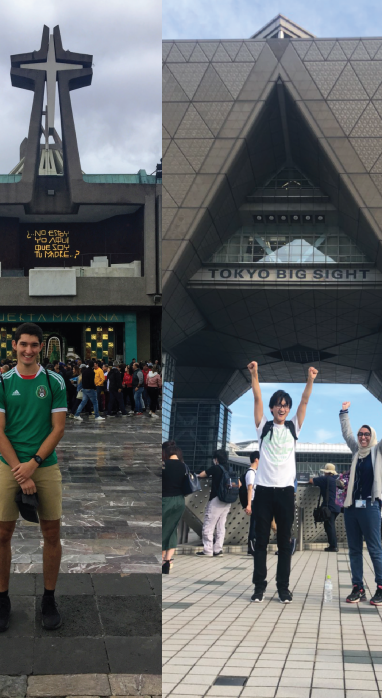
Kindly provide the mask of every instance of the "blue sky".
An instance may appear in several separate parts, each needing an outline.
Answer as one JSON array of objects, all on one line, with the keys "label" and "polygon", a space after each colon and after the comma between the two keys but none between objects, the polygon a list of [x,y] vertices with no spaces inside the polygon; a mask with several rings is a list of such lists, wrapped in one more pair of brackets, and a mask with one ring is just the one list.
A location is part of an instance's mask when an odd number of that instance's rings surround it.
[{"label": "blue sky", "polygon": [[[164,39],[227,39],[248,38],[278,14],[282,14],[318,37],[368,37],[382,36],[382,15],[380,2],[369,0],[361,2],[338,0],[321,0],[315,4],[303,0],[280,1],[238,0],[163,0],[163,18],[162,31]],[[382,438],[382,427],[380,423],[382,416],[382,406],[363,386],[351,385],[324,385],[316,384],[314,388],[300,440],[305,441],[337,443],[342,441],[339,425],[338,413],[343,400],[350,400],[352,404],[350,411],[354,432],[364,423],[368,423],[376,429],[378,435]],[[232,441],[255,438],[253,415],[253,398],[251,390],[230,407],[233,413],[232,426]],[[296,409],[303,389],[302,384],[287,384],[282,386],[292,397]],[[270,395],[281,386],[270,384],[262,384],[264,401],[267,405]]]},{"label": "blue sky", "polygon": [[[340,431],[338,414],[343,401],[351,401],[349,412],[354,433],[359,427],[366,423],[375,428],[378,438],[382,438],[382,404],[367,391],[362,385],[345,385],[315,384],[309,403],[303,429],[299,438],[300,442],[329,443],[342,443],[343,439]],[[256,439],[253,414],[254,408],[253,394],[251,390],[230,406],[232,413],[232,425],[231,440],[235,442],[252,439]],[[296,412],[304,386],[303,384],[261,384],[264,406],[268,406],[270,396],[280,387],[291,395],[293,402],[291,416]],[[263,410],[269,420],[272,417],[268,408]]]},{"label": "blue sky", "polygon": [[164,39],[209,39],[224,38],[229,39],[248,38],[278,14],[282,14],[318,37],[382,36],[382,22],[381,3],[374,0],[361,2],[338,0],[322,0],[316,3],[310,3],[305,0],[280,1],[270,0],[266,2],[255,0],[175,0],[163,0],[163,18],[162,31]]}]

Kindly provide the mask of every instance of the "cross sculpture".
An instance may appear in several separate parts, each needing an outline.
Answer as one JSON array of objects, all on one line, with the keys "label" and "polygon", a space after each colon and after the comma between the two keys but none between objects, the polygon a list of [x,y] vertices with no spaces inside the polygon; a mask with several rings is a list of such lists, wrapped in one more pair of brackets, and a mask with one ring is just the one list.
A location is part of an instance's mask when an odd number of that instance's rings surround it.
[{"label": "cross sculpture", "polygon": [[11,56],[11,76],[13,85],[27,89],[33,89],[29,76],[31,71],[45,71],[45,75],[47,98],[47,106],[40,116],[45,115],[45,149],[49,150],[49,136],[54,134],[55,105],[56,85],[61,71],[78,71],[78,78],[75,86],[68,86],[68,90],[88,85],[91,83],[92,70],[91,72],[92,55],[75,53],[63,50],[59,26],[54,27],[53,34],[49,34],[49,28],[44,25],[41,46],[40,50],[29,53]]}]

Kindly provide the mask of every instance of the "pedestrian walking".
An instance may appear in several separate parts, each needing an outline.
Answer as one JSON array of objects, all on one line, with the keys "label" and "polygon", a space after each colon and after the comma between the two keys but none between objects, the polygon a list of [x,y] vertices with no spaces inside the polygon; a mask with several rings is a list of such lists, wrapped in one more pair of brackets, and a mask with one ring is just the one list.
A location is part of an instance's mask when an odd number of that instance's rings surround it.
[{"label": "pedestrian walking", "polygon": [[98,407],[99,412],[103,410],[102,402],[102,398],[104,398],[104,387],[105,379],[103,371],[99,362],[94,360],[93,364],[94,372],[94,381],[97,395]]},{"label": "pedestrian walking", "polygon": [[162,479],[162,574],[169,574],[173,560],[173,556],[177,545],[177,528],[185,508],[185,501],[183,493],[183,489],[186,472],[186,467],[183,461],[183,455],[181,449],[174,445],[168,445],[164,444],[163,454]]},{"label": "pedestrian walking", "polygon": [[259,451],[250,452],[250,461],[251,465],[245,476],[245,481],[247,489],[247,505],[245,509],[246,514],[250,516],[250,520],[248,538],[247,553],[254,556],[255,537],[256,539],[255,528],[255,512],[254,501],[256,485],[256,479],[255,481],[259,460]]},{"label": "pedestrian walking", "polygon": [[296,476],[295,444],[304,422],[307,406],[318,371],[314,367],[309,368],[307,382],[297,412],[291,420],[288,419],[292,404],[292,400],[289,394],[282,390],[276,391],[270,399],[269,406],[273,419],[268,422],[264,415],[263,404],[258,375],[258,364],[254,361],[247,365],[251,375],[254,398],[254,407],[255,425],[258,437],[260,457],[256,478],[256,489],[254,503],[256,514],[255,534],[256,534],[253,581],[255,588],[251,601],[262,603],[267,585],[267,568],[266,561],[271,523],[274,516],[277,529],[277,538],[278,556],[276,581],[280,603],[292,603],[293,596],[289,588],[289,582],[291,563],[291,532],[294,519],[294,484]]},{"label": "pedestrian walking", "polygon": [[93,366],[94,365],[92,360],[90,359],[88,367],[82,368],[82,384],[81,382],[83,396],[82,400],[75,413],[74,420],[83,421],[80,415],[89,400],[92,402],[95,416],[95,421],[99,422],[105,420],[99,414],[97,395],[95,387],[95,378]]},{"label": "pedestrian walking", "polygon": [[12,346],[17,355],[17,365],[1,376],[0,395],[0,596],[0,632],[6,631],[10,624],[11,606],[8,592],[11,563],[11,538],[20,512],[14,498],[20,489],[27,495],[38,494],[38,513],[44,544],[43,564],[44,592],[41,607],[43,627],[49,630],[57,629],[61,624],[61,618],[54,596],[61,559],[60,522],[62,511],[62,498],[61,475],[55,450],[64,433],[67,404],[65,382],[59,373],[45,369],[36,362],[43,347],[43,336],[41,328],[33,323],[25,323],[16,329]]},{"label": "pedestrian walking", "polygon": [[150,406],[149,415],[150,417],[159,418],[155,411],[158,409],[158,405],[159,393],[162,386],[162,381],[161,377],[158,372],[157,366],[152,366],[148,374],[147,379],[147,390],[149,398],[149,402]]},{"label": "pedestrian walking", "polygon": [[382,441],[378,442],[375,430],[367,424],[363,424],[359,429],[355,440],[351,427],[349,417],[350,402],[343,402],[340,414],[340,421],[343,437],[353,455],[344,507],[344,519],[348,545],[353,589],[346,599],[347,603],[355,603],[366,600],[366,594],[363,579],[363,540],[365,540],[372,563],[377,587],[374,595],[370,600],[370,605],[382,606],[382,560],[381,527],[382,473]]},{"label": "pedestrian walking", "polygon": [[123,416],[127,416],[127,414],[123,400],[122,387],[122,376],[119,367],[118,361],[114,361],[113,366],[108,374],[109,384],[109,401],[107,417],[111,417],[114,409],[117,413],[119,409]]},{"label": "pedestrian walking", "polygon": [[226,521],[231,505],[220,500],[218,496],[220,484],[224,475],[224,471],[228,471],[228,452],[222,449],[215,451],[213,458],[213,464],[208,468],[199,474],[198,478],[211,477],[212,479],[210,497],[205,511],[202,532],[203,551],[197,552],[196,555],[210,557],[222,555],[225,535],[225,527]]},{"label": "pedestrian walking", "polygon": [[143,413],[142,395],[144,390],[144,379],[142,370],[140,368],[138,362],[133,365],[134,372],[133,373],[132,385],[134,393],[135,407],[134,406],[135,415],[138,416],[142,415]]}]

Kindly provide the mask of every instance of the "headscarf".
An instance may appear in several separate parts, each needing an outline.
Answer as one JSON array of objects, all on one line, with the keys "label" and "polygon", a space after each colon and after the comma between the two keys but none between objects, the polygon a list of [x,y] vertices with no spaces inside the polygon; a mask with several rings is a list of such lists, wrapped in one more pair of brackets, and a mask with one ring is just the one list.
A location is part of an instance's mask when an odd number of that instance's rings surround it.
[{"label": "headscarf", "polygon": [[360,446],[358,437],[357,435],[358,453],[358,457],[361,458],[366,458],[370,453],[372,447],[378,444],[376,433],[374,429],[368,425],[362,425],[359,429],[368,427],[370,429],[371,435],[369,442],[369,445],[365,447]]}]

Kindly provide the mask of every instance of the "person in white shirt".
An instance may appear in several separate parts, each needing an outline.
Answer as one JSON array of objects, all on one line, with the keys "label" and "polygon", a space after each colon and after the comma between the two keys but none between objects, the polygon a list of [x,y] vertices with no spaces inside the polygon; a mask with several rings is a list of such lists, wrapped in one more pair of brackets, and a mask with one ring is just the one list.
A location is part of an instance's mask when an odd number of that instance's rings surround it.
[{"label": "person in white shirt", "polygon": [[252,378],[252,388],[254,396],[254,409],[255,423],[259,444],[260,457],[256,478],[256,488],[254,506],[256,512],[254,570],[253,580],[255,589],[251,600],[258,603],[263,601],[267,583],[267,571],[266,560],[271,522],[274,516],[277,528],[278,561],[276,578],[280,603],[288,603],[292,602],[292,594],[289,589],[289,581],[291,562],[290,537],[294,518],[294,483],[296,475],[295,444],[303,424],[307,406],[318,371],[311,366],[308,370],[308,378],[297,412],[291,420],[288,419],[293,402],[289,394],[281,390],[275,391],[268,404],[274,420],[268,422],[264,415],[262,398],[258,375],[258,364],[254,361],[247,366]]},{"label": "person in white shirt", "polygon": [[259,460],[259,451],[250,452],[250,461],[251,465],[246,474],[245,479],[247,490],[248,500],[245,512],[251,517],[250,520],[248,540],[248,555],[254,555],[255,533],[255,519],[254,500],[256,485],[255,481]]}]

